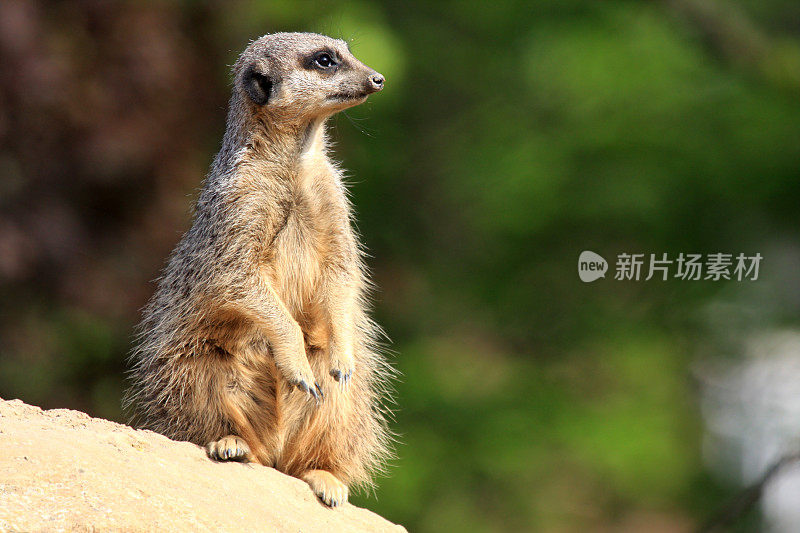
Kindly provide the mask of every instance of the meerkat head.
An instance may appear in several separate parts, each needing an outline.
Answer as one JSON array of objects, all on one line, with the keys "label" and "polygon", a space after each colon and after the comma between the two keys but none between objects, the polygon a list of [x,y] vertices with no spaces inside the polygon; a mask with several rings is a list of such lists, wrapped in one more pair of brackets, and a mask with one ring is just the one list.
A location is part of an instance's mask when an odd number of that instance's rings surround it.
[{"label": "meerkat head", "polygon": [[384,77],[355,58],[344,41],[313,33],[277,33],[264,36],[250,44],[242,54],[234,67],[234,90],[240,90],[251,105],[254,114],[268,110],[272,116],[280,116],[287,120],[310,120],[326,117],[341,110],[363,103],[369,95],[382,89],[384,85]]}]

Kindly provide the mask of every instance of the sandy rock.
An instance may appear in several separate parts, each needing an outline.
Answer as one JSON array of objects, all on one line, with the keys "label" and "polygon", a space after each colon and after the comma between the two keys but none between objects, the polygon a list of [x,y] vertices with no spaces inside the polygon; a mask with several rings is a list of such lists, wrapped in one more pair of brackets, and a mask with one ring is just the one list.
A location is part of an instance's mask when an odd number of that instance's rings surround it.
[{"label": "sandy rock", "polygon": [[405,530],[371,512],[349,504],[339,509],[328,509],[316,499],[305,483],[261,465],[211,462],[200,447],[189,443],[172,441],[161,435],[90,417],[84,413],[62,409],[45,411],[16,400],[0,401],[0,531],[229,531],[324,532],[347,531],[401,532]]}]

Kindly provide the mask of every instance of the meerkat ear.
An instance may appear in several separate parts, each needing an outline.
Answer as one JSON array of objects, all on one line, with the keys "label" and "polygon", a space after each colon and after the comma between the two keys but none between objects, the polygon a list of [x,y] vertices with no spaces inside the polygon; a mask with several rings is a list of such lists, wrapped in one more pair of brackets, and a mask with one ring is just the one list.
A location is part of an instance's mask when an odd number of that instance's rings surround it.
[{"label": "meerkat ear", "polygon": [[271,95],[273,86],[273,81],[270,76],[257,70],[254,66],[250,66],[245,72],[242,79],[243,86],[248,95],[254,103],[260,106],[267,104]]}]

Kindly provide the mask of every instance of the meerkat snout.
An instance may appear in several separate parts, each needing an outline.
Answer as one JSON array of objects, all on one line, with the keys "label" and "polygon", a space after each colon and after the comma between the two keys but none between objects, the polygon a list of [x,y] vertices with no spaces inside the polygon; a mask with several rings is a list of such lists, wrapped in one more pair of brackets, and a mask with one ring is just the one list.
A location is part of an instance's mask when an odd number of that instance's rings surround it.
[{"label": "meerkat snout", "polygon": [[375,92],[382,90],[384,85],[385,80],[384,76],[379,73],[374,73],[370,78],[370,87],[374,93]]}]

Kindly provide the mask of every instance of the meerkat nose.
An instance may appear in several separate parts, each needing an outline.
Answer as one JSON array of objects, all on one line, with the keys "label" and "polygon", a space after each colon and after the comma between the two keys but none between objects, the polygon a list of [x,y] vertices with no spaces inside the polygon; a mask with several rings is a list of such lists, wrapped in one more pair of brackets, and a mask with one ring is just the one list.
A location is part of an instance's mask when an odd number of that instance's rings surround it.
[{"label": "meerkat nose", "polygon": [[378,73],[374,73],[370,78],[371,86],[374,91],[380,91],[383,87],[385,79],[384,76]]}]

